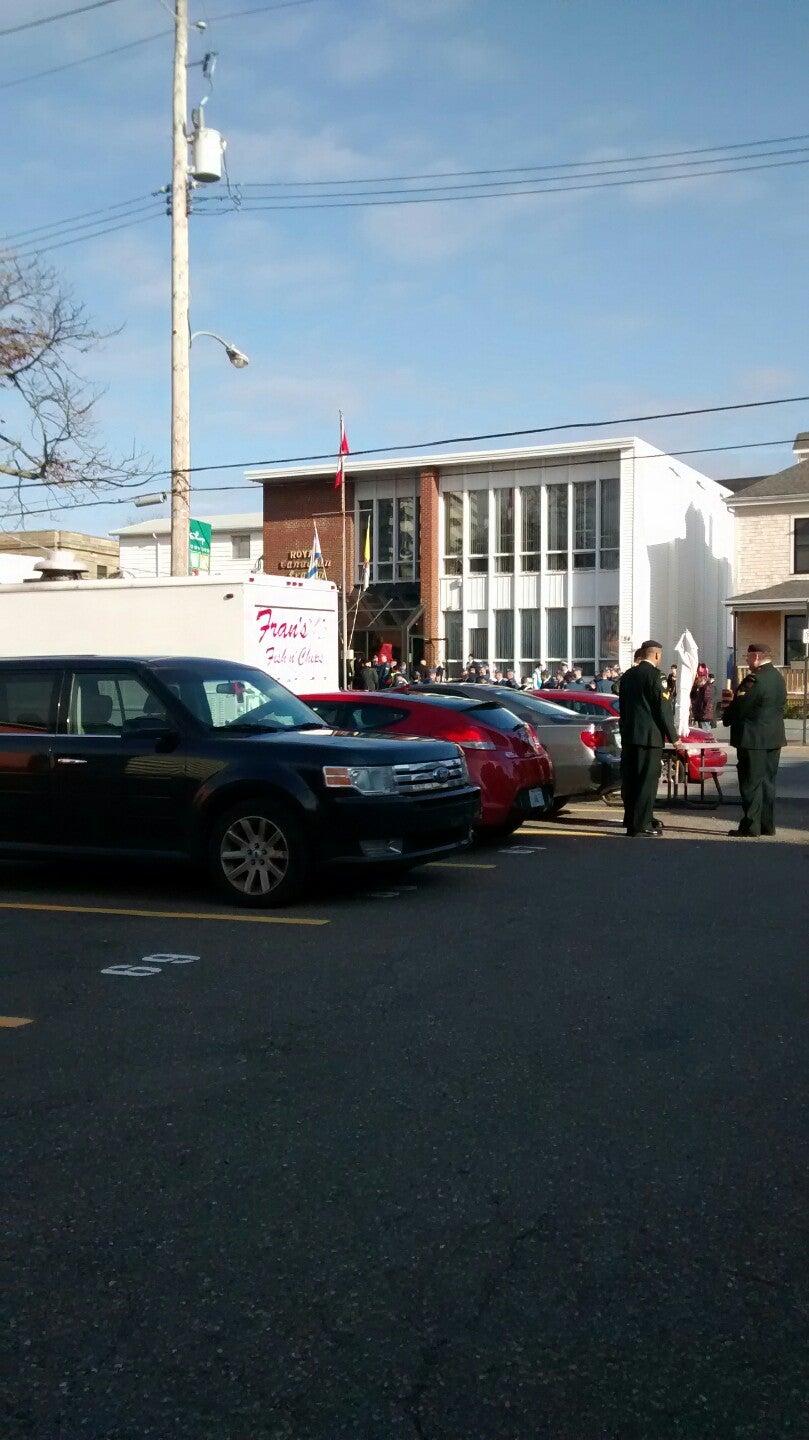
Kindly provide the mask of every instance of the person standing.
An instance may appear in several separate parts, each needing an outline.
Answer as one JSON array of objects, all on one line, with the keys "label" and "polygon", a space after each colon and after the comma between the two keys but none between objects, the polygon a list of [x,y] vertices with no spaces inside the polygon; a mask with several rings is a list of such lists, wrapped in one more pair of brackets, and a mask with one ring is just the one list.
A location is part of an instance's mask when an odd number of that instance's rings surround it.
[{"label": "person standing", "polygon": [[768,645],[752,642],[747,651],[748,673],[741,682],[733,699],[723,710],[723,720],[730,728],[730,744],[737,750],[738,778],[743,814],[739,828],[728,832],[733,836],[750,838],[775,834],[774,806],[776,777],[779,765],[781,749],[786,742],[784,719],[786,692],[785,680],[772,664],[772,651]]},{"label": "person standing", "polygon": [[694,685],[690,694],[691,709],[694,725],[699,726],[713,728],[715,705],[714,683],[707,666],[701,663],[698,667]]},{"label": "person standing", "polygon": [[653,810],[660,777],[663,750],[667,740],[677,745],[678,739],[671,703],[664,691],[662,674],[658,668],[662,657],[662,647],[658,641],[648,640],[640,648],[638,662],[622,675],[619,687],[620,714],[622,795],[624,806],[624,822],[628,836],[639,837],[660,836],[663,825],[654,819]]}]

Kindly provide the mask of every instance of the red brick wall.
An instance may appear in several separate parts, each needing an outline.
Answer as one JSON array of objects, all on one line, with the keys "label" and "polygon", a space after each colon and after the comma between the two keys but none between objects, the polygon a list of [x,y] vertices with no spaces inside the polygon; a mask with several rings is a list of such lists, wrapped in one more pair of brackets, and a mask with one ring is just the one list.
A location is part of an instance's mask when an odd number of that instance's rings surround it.
[{"label": "red brick wall", "polygon": [[[341,515],[340,492],[334,489],[331,476],[310,480],[287,482],[268,482],[263,485],[263,537],[264,571],[269,574],[295,574],[289,568],[289,551],[302,550],[309,552],[313,536],[313,523],[317,523],[323,558],[327,563],[326,578],[341,586]],[[351,479],[346,479],[346,496],[347,575],[349,591],[355,582],[354,567],[354,487]]]},{"label": "red brick wall", "polygon": [[419,536],[420,558],[421,594],[424,610],[422,621],[425,644],[425,659],[429,665],[435,665],[439,658],[437,642],[440,626],[439,566],[438,557],[439,509],[438,470],[425,470],[420,473],[420,532]]}]

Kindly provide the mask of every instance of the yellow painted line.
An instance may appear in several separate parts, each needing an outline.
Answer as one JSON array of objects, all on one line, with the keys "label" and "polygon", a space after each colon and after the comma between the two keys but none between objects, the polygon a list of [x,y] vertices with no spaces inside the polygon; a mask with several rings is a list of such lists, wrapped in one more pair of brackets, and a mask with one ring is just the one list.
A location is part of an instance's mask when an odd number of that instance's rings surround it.
[{"label": "yellow painted line", "polygon": [[0,902],[0,910],[109,915],[128,917],[153,918],[210,922],[227,922],[303,926],[323,926],[330,923],[329,919],[234,912],[228,914],[150,909],[21,902]]},{"label": "yellow painted line", "polygon": [[12,1016],[0,1016],[0,1028],[19,1028],[33,1023],[32,1018]]},{"label": "yellow painted line", "polygon": [[429,862],[422,868],[443,868],[456,869],[479,870],[491,870],[497,868],[494,864],[458,861],[454,862],[448,861],[442,862]]}]

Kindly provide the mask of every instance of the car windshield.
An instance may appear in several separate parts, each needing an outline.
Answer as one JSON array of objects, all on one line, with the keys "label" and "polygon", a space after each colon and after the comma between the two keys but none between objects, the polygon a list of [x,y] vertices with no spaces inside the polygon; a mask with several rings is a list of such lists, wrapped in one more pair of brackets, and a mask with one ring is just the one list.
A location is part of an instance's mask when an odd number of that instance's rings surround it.
[{"label": "car windshield", "polygon": [[199,666],[159,668],[159,678],[194,717],[208,728],[218,731],[286,731],[310,728],[323,729],[323,722],[312,709],[266,673],[251,667],[212,662],[209,668]]},{"label": "car windshield", "polygon": [[575,712],[559,703],[542,700],[519,692],[510,691],[504,687],[492,687],[480,686],[475,689],[483,699],[484,693],[487,699],[497,697],[497,703],[509,709],[522,718],[537,723],[561,723],[579,719]]}]

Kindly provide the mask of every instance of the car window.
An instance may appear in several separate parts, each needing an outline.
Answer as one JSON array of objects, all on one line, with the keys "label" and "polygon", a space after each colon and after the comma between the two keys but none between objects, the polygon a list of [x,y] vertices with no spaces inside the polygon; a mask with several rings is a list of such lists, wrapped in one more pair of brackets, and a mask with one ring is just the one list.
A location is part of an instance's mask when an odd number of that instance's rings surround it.
[{"label": "car window", "polygon": [[0,730],[4,732],[31,732],[52,733],[56,727],[56,708],[57,692],[60,675],[56,669],[31,672],[3,672],[0,676]]},{"label": "car window", "polygon": [[337,728],[354,731],[368,731],[377,730],[391,726],[406,718],[407,710],[390,705],[364,703],[360,702],[324,702],[316,701],[311,705],[326,723]]},{"label": "car window", "polygon": [[168,686],[188,711],[206,726],[218,730],[291,730],[299,728],[318,728],[319,720],[312,709],[266,673],[255,668],[213,660],[208,668],[202,668],[207,662],[197,662],[187,668],[161,664],[155,669],[162,683]]},{"label": "car window", "polygon": [[112,735],[133,734],[143,730],[170,727],[172,723],[163,703],[137,676],[126,672],[100,670],[74,673],[72,678],[68,716],[68,732],[74,735]]}]

